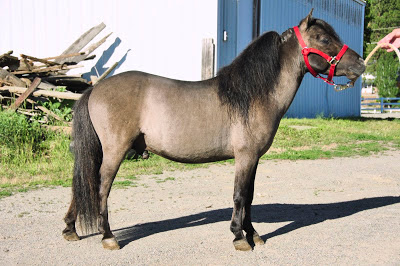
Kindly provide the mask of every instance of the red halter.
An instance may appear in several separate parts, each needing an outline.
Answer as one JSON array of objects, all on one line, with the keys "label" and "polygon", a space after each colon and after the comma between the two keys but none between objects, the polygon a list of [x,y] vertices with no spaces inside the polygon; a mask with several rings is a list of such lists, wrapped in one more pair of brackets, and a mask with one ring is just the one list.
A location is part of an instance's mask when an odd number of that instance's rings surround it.
[{"label": "red halter", "polygon": [[[302,55],[303,53],[305,63],[309,71],[313,76],[321,79],[327,83],[331,85],[336,85],[333,81],[332,79],[334,75],[335,69],[340,60],[346,51],[347,51],[348,47],[345,43],[337,56],[332,57],[315,48],[308,48],[305,43],[300,33],[299,29],[296,25],[294,28],[297,38],[299,42],[302,47]],[[327,60],[327,61],[331,66],[330,65],[330,70],[328,76],[328,78],[325,78],[319,75],[311,66],[308,59],[308,55],[311,53],[317,54],[322,57]]]}]

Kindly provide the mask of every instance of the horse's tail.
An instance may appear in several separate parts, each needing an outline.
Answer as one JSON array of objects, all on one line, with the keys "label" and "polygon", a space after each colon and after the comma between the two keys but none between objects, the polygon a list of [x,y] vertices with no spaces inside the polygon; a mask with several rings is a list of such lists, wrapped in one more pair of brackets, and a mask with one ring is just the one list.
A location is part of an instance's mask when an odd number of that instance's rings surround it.
[{"label": "horse's tail", "polygon": [[100,175],[99,172],[103,157],[101,144],[90,119],[88,107],[88,101],[93,89],[88,89],[82,96],[79,101],[75,104],[74,111],[73,131],[74,149],[75,160],[73,178],[73,194],[75,205],[76,214],[80,222],[81,228],[87,232],[97,229],[97,221],[99,213],[99,208],[100,204],[99,197]]}]

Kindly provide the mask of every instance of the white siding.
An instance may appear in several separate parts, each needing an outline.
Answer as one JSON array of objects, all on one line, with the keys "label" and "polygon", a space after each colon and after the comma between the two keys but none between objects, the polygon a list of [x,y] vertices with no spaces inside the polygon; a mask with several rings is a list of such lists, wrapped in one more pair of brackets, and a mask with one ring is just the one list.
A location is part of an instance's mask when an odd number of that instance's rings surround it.
[{"label": "white siding", "polygon": [[[95,51],[97,57],[93,60],[84,62],[86,68],[69,71],[69,73],[82,73],[90,71],[96,62],[100,72],[102,67],[106,68],[119,61],[126,55],[126,59],[115,73],[131,70],[139,70],[173,78],[189,80],[199,80],[201,75],[201,38],[212,38],[217,39],[217,0],[120,0],[116,1],[94,0],[0,0],[2,29],[0,43],[0,54],[14,49],[14,56],[22,53],[40,58],[59,55],[84,32],[103,21],[107,26],[92,42],[100,39],[112,31],[113,33],[104,44]],[[106,53],[101,60],[102,52],[110,48],[115,48],[111,57],[107,58],[110,53]]]}]

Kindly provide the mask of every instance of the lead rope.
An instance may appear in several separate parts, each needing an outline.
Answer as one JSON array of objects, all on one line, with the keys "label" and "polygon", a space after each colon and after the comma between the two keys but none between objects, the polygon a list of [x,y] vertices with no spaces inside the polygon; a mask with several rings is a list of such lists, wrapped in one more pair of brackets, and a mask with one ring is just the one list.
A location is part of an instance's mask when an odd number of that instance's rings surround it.
[{"label": "lead rope", "polygon": [[[364,64],[367,65],[367,64],[370,59],[375,53],[379,48],[385,45],[389,46],[395,51],[400,63],[400,52],[398,48],[393,45],[389,43],[383,43],[379,44],[372,50],[364,61]],[[339,84],[334,86],[334,90],[338,92],[341,91],[345,90],[351,87],[353,87],[355,81],[353,81],[343,85],[339,85]]]}]

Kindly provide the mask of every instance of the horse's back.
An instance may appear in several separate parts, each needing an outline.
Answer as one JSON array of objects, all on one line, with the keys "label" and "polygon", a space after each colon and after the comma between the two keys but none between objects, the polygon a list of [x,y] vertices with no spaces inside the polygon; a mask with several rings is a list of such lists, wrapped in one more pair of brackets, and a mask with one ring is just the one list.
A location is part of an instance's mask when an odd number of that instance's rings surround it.
[{"label": "horse's back", "polygon": [[230,130],[229,119],[226,109],[221,103],[218,97],[217,86],[215,80],[194,82],[175,80],[140,72],[132,72],[118,74],[105,80],[93,89],[89,102],[89,111],[95,128],[100,138],[107,141],[111,139],[128,142],[132,141],[132,137],[143,135],[143,145],[153,152],[174,160],[185,162],[204,162],[229,158],[233,154],[229,151]]}]

